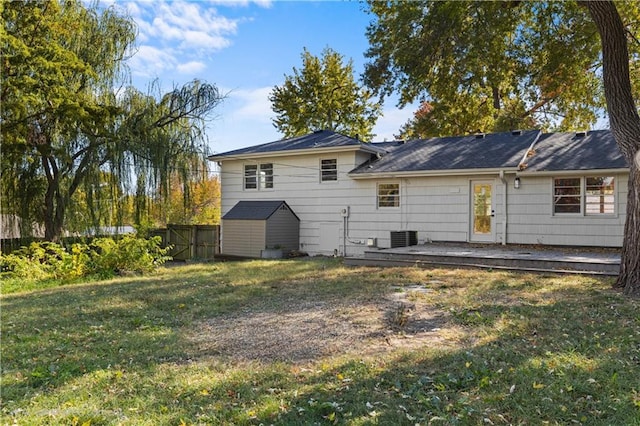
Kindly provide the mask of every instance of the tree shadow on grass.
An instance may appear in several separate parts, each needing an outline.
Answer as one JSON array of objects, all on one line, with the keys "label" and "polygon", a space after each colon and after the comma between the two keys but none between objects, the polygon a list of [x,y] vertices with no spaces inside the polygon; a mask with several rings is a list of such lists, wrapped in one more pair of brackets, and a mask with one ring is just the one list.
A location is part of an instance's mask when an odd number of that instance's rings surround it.
[{"label": "tree shadow on grass", "polygon": [[303,281],[315,276],[322,280],[325,260],[316,261],[281,263],[256,267],[248,263],[245,284],[242,270],[213,265],[206,267],[181,268],[179,275],[161,275],[152,277],[126,278],[109,282],[61,287],[32,293],[8,295],[1,299],[3,385],[1,391],[3,401],[20,401],[41,391],[50,392],[74,379],[93,372],[111,368],[148,369],[158,364],[192,362],[193,342],[185,336],[185,330],[207,320],[258,306],[271,310],[269,301],[277,299],[290,290],[279,288],[274,280],[283,279]]},{"label": "tree shadow on grass", "polygon": [[[638,349],[640,345],[640,323],[636,304],[606,293],[585,289],[566,298],[566,291],[548,292],[549,304],[502,304],[482,303],[437,318],[437,324],[449,323],[463,328],[470,337],[456,347],[397,349],[373,354],[314,351],[315,356],[301,358],[302,363],[259,355],[238,360],[232,354],[222,357],[194,341],[188,331],[212,321],[256,315],[255,334],[261,333],[260,315],[291,315],[291,323],[303,329],[305,319],[318,314],[320,304],[331,304],[333,309],[353,309],[379,299],[390,288],[384,282],[363,290],[357,282],[358,271],[351,271],[338,283],[314,263],[288,265],[287,280],[282,282],[275,272],[245,285],[219,271],[183,270],[178,278],[143,279],[54,290],[2,298],[3,350],[2,404],[10,411],[25,410],[37,395],[68,395],[75,387],[87,385],[90,393],[104,393],[102,420],[91,424],[124,422],[118,406],[139,399],[146,413],[160,413],[163,424],[178,424],[182,418],[194,423],[231,424],[311,424],[315,423],[400,424],[479,424],[522,423],[547,420],[558,423],[609,424],[634,424],[637,418]],[[276,342],[272,353],[286,352],[286,342]],[[316,333],[336,325],[319,322]],[[302,293],[294,290],[302,282],[311,289]]]}]

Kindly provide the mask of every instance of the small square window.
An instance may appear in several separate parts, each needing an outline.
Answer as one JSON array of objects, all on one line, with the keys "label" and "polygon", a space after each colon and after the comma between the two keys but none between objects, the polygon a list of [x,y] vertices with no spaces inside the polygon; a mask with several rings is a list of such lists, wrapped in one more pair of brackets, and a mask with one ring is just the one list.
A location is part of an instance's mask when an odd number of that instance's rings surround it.
[{"label": "small square window", "polygon": [[377,204],[378,208],[393,207],[400,207],[400,189],[399,184],[395,183],[390,184],[378,184],[377,191]]},{"label": "small square window", "polygon": [[321,161],[321,182],[333,181],[337,181],[338,174],[337,171],[337,159],[325,159]]},{"label": "small square window", "polygon": [[244,165],[244,189],[272,189],[274,185],[273,176],[274,178],[273,169],[273,163],[264,163],[266,164],[254,165]]}]

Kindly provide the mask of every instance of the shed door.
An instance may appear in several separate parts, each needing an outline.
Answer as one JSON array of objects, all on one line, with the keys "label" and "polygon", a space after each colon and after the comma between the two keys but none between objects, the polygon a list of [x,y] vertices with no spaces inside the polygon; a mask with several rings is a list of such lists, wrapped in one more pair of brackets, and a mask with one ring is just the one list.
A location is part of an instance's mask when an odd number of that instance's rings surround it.
[{"label": "shed door", "polygon": [[493,194],[493,180],[475,180],[471,182],[471,190],[470,209],[471,241],[495,242],[495,234]]}]

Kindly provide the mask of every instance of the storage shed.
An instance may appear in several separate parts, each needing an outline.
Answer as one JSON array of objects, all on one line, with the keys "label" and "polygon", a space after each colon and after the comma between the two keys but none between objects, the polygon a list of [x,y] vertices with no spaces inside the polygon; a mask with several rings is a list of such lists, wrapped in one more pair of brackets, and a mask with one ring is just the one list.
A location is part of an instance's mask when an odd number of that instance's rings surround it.
[{"label": "storage shed", "polygon": [[299,249],[299,235],[300,221],[298,217],[284,201],[240,201],[222,217],[222,255],[259,258],[275,256],[264,256],[265,249],[281,249],[285,257],[290,251]]}]

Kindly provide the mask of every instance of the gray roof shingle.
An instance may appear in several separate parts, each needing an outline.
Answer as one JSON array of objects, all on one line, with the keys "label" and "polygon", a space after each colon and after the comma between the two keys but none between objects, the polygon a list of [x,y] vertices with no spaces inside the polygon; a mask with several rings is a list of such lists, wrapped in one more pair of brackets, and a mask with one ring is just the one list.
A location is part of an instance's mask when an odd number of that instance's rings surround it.
[{"label": "gray roof shingle", "polygon": [[253,154],[272,153],[284,151],[289,151],[318,148],[345,147],[357,147],[384,152],[384,150],[377,147],[373,144],[361,142],[360,140],[353,138],[328,130],[323,130],[302,136],[281,140],[244,148],[210,156],[209,159],[215,159],[219,157],[239,157],[244,155]]},{"label": "gray roof shingle", "polygon": [[507,132],[483,135],[481,138],[474,135],[455,137],[434,138],[410,141],[399,145],[392,149],[388,148],[389,153],[377,160],[357,168],[350,172],[351,176],[366,173],[410,172],[419,171],[438,171],[476,169],[516,168],[526,152],[540,135],[540,131],[532,130],[518,133]]},{"label": "gray roof shingle", "polygon": [[264,201],[258,200],[252,201],[240,201],[221,218],[225,220],[266,220],[284,204],[291,213],[297,218],[297,217],[285,201],[279,200],[268,200]]},{"label": "gray roof shingle", "polygon": [[608,130],[597,130],[587,132],[583,136],[579,136],[575,133],[555,133],[543,134],[535,145],[533,154],[525,160],[526,165],[523,169],[527,171],[559,171],[582,170],[614,169],[627,168],[627,163],[617,145],[612,133]]},{"label": "gray roof shingle", "polygon": [[348,174],[355,177],[360,175],[372,177],[376,174],[418,172],[438,172],[518,168],[524,159],[522,170],[526,172],[616,169],[628,167],[610,130],[589,131],[583,136],[578,136],[574,133],[553,133],[543,134],[538,130],[487,134],[480,138],[475,135],[423,139],[405,142],[364,143],[356,139],[332,131],[324,130],[302,136],[245,148],[211,156],[211,160],[240,158],[245,155],[265,154],[265,157],[280,152],[307,150],[317,148],[336,148],[353,147],[378,155],[366,163],[355,168]]}]

